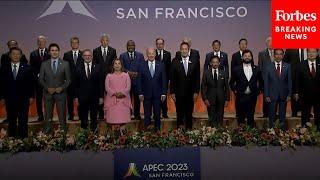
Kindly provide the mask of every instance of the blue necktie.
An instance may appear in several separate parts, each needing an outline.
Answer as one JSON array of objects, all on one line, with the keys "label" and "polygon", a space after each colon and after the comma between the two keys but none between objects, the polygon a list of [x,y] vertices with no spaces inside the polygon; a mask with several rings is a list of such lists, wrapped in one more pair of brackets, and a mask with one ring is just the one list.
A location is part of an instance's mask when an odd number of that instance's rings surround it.
[{"label": "blue necktie", "polygon": [[151,62],[149,70],[150,70],[150,73],[153,78],[155,72],[154,69],[153,62]]},{"label": "blue necktie", "polygon": [[16,80],[17,74],[17,65],[15,63],[13,66],[13,74],[14,80]]}]

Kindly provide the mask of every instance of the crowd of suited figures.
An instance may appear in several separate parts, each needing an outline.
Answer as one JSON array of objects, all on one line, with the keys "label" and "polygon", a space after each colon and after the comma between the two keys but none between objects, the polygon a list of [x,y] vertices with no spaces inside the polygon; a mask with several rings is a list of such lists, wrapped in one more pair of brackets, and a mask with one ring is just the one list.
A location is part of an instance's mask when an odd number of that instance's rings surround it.
[{"label": "crowd of suited figures", "polygon": [[101,45],[92,51],[89,49],[79,50],[80,42],[78,36],[70,39],[71,50],[60,57],[60,48],[58,44],[52,42],[47,49],[45,36],[39,36],[37,40],[38,48],[31,53],[28,61],[15,40],[7,41],[9,51],[1,56],[0,78],[1,82],[1,100],[6,107],[9,136],[23,138],[28,136],[28,119],[29,105],[32,101],[36,101],[38,121],[45,121],[44,132],[52,132],[53,107],[56,106],[60,127],[66,131],[66,113],[69,121],[74,119],[74,101],[78,102],[77,109],[82,128],[87,128],[93,131],[97,130],[97,122],[100,118],[112,125],[124,125],[131,120],[141,120],[140,111],[140,103],[144,107],[144,127],[151,126],[151,119],[154,119],[154,126],[156,130],[160,130],[160,117],[167,118],[167,99],[172,98],[175,103],[177,118],[177,128],[192,129],[192,116],[195,99],[201,94],[202,99],[206,106],[210,123],[215,126],[221,126],[223,121],[224,109],[230,99],[230,89],[235,95],[236,99],[235,104],[237,121],[251,127],[254,127],[254,114],[258,95],[263,93],[263,116],[269,119],[269,128],[273,127],[277,118],[281,128],[285,128],[285,123],[287,102],[291,101],[291,115],[295,118],[300,110],[302,123],[310,122],[310,117],[314,116],[316,126],[320,128],[320,63],[318,50],[313,48],[303,49],[271,49],[271,37],[266,38],[266,49],[258,53],[258,65],[254,64],[252,52],[247,48],[248,40],[243,38],[239,40],[239,50],[233,54],[229,69],[229,59],[227,53],[221,51],[221,42],[217,40],[212,41],[212,51],[206,54],[204,65],[204,71],[200,81],[200,58],[199,51],[191,48],[191,38],[185,38],[181,41],[180,48],[173,59],[170,52],[165,50],[165,41],[162,37],[155,40],[155,47],[146,48],[145,55],[135,50],[135,43],[132,39],[126,42],[127,51],[117,56],[116,50],[109,45],[109,39],[108,35],[102,35],[100,41]]}]

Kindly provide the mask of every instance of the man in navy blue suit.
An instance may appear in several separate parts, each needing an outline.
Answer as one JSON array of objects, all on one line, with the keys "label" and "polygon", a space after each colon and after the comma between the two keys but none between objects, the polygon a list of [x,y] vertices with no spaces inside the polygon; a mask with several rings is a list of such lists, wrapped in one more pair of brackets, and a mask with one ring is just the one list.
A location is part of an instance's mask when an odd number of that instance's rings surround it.
[{"label": "man in navy blue suit", "polygon": [[143,102],[144,110],[144,122],[145,128],[151,124],[151,120],[152,108],[153,110],[154,117],[155,123],[155,128],[160,131],[160,127],[161,123],[160,120],[161,102],[165,101],[167,89],[166,84],[167,84],[166,77],[166,72],[164,66],[164,64],[156,60],[155,62],[156,52],[154,48],[148,48],[146,52],[147,57],[147,61],[140,64],[138,72],[139,74],[137,84],[138,92],[140,100]]},{"label": "man in navy blue suit", "polygon": [[213,56],[218,56],[220,58],[220,62],[219,69],[222,69],[226,74],[228,78],[229,76],[229,72],[228,57],[227,53],[224,52],[220,50],[221,46],[221,42],[218,40],[214,40],[212,43],[212,45],[213,51],[206,54],[206,56],[204,66],[204,72],[207,69],[211,69],[210,64],[210,60],[211,60]]},{"label": "man in navy blue suit", "polygon": [[243,60],[242,65],[239,65],[233,69],[233,71],[231,74],[230,87],[236,96],[239,104],[238,108],[238,123],[245,124],[245,118],[247,118],[247,122],[248,126],[253,127],[254,125],[254,116],[257,99],[257,97],[260,93],[263,87],[261,71],[259,70],[258,66],[253,65],[253,56],[251,50],[244,50],[242,53],[242,58]]},{"label": "man in navy blue suit", "polygon": [[131,93],[131,99],[135,100],[134,101],[134,107],[133,105],[134,111],[134,118],[137,120],[141,120],[140,111],[140,103],[139,96],[137,92],[137,83],[138,71],[138,67],[140,63],[144,62],[144,58],[142,53],[135,51],[135,43],[132,39],[127,42],[127,52],[125,52],[121,54],[119,59],[121,60],[123,65],[124,71],[128,73],[131,79],[131,90],[130,95]]},{"label": "man in navy blue suit", "polygon": [[0,70],[1,90],[1,95],[0,99],[3,98],[5,102],[7,114],[7,118],[9,123],[8,130],[10,137],[15,137],[24,138],[28,136],[28,120],[29,104],[33,101],[34,95],[34,75],[31,67],[27,64],[21,61],[22,52],[19,48],[15,47],[10,49],[9,54],[11,61],[7,66],[2,66]]},{"label": "man in navy blue suit", "polygon": [[284,56],[284,49],[274,49],[274,62],[270,63],[265,69],[264,74],[264,97],[266,102],[269,103],[269,128],[272,128],[274,125],[277,107],[279,107],[279,112],[280,128],[284,128],[286,112],[287,103],[290,99],[292,92],[292,87],[291,68],[290,64],[286,63],[282,61]]}]

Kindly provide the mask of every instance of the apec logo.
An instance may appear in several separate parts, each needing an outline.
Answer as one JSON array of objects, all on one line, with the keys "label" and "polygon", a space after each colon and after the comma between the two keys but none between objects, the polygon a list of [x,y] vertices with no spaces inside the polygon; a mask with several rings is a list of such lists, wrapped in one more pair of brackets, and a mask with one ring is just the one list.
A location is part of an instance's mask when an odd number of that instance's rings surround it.
[{"label": "apec logo", "polygon": [[288,13],[283,10],[276,10],[276,17],[275,21],[308,21],[316,21],[317,19],[317,14],[315,13],[300,13],[300,11],[298,10],[294,11],[296,12]]},{"label": "apec logo", "polygon": [[37,19],[40,19],[50,15],[57,14],[62,12],[66,5],[69,5],[72,10],[74,13],[79,14],[98,20],[88,9],[89,9],[85,2],[83,1],[77,0],[79,1],[73,0],[53,0],[50,5]]}]

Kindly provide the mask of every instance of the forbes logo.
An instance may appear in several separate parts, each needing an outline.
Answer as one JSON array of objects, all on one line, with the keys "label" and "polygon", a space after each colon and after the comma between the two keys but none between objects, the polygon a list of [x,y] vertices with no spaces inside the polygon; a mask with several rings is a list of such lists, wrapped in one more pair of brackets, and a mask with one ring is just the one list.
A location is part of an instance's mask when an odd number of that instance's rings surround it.
[{"label": "forbes logo", "polygon": [[300,13],[299,9],[294,12],[288,13],[283,10],[276,10],[276,16],[275,21],[316,21],[317,19],[317,14],[315,13]]}]

